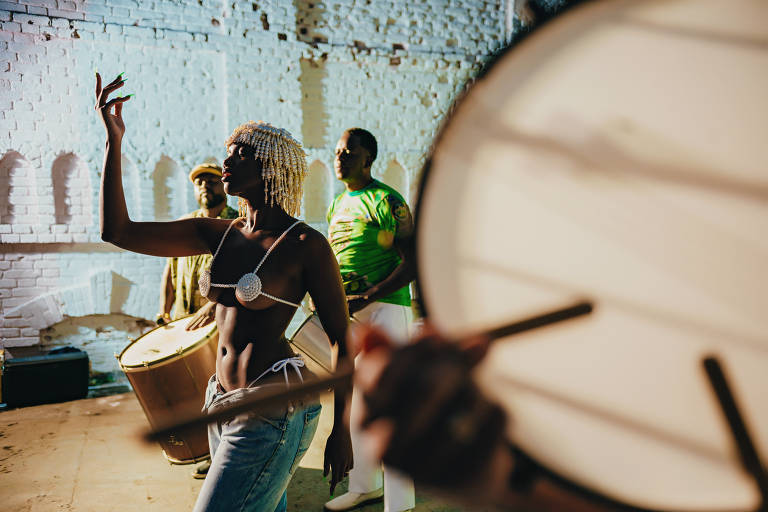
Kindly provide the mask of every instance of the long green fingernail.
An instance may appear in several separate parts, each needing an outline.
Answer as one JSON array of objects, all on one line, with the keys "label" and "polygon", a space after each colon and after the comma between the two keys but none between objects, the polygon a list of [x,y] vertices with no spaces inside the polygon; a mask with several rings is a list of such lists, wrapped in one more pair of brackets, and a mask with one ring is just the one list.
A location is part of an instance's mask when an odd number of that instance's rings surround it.
[{"label": "long green fingernail", "polygon": [[98,68],[96,67],[94,67],[94,73],[97,74],[98,74]]},{"label": "long green fingernail", "polygon": [[117,76],[120,77],[126,72],[122,72]]}]

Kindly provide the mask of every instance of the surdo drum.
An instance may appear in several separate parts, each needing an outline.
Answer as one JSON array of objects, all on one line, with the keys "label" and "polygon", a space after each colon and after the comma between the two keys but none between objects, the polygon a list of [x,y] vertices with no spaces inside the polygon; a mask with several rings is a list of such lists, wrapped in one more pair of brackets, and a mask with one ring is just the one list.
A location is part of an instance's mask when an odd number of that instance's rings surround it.
[{"label": "surdo drum", "polygon": [[[201,328],[189,331],[184,329],[193,317],[189,316],[156,328],[133,341],[118,357],[119,363],[131,384],[152,428],[173,418],[188,417],[199,414],[204,402],[207,381],[215,371],[218,335],[215,322]],[[164,454],[169,461],[175,464],[190,464],[206,458],[209,452],[206,427],[202,425],[180,432],[173,433],[160,441]]]},{"label": "surdo drum", "polygon": [[313,373],[319,377],[326,377],[332,374],[333,368],[334,349],[331,345],[330,341],[324,330],[317,314],[313,313],[306,317],[295,331],[288,339],[292,349],[304,359],[306,367]]},{"label": "surdo drum", "polygon": [[588,298],[596,306],[592,315],[495,342],[477,373],[482,388],[510,412],[508,438],[541,466],[584,491],[641,509],[691,511],[751,511],[760,507],[759,486],[740,464],[738,450],[701,364],[705,356],[716,355],[728,375],[758,453],[768,458],[768,59],[768,2],[761,0],[583,1],[518,41],[487,69],[459,102],[436,142],[424,174],[416,218],[419,288],[427,317],[442,332],[454,336],[487,329]]}]

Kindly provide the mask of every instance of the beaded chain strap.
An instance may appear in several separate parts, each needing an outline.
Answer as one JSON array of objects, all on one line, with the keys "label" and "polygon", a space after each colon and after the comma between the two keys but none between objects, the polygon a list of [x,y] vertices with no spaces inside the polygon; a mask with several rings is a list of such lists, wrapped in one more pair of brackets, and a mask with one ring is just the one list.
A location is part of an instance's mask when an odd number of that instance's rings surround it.
[{"label": "beaded chain strap", "polygon": [[227,235],[236,222],[243,219],[237,218],[228,227],[221,239],[212,259],[209,268],[202,271],[198,283],[199,290],[202,296],[207,298],[211,287],[222,288],[235,288],[235,294],[238,299],[245,302],[249,302],[254,300],[261,295],[282,303],[298,307],[300,304],[293,303],[268,294],[262,290],[262,284],[260,279],[257,274],[262,265],[273,250],[292,228],[301,222],[299,219],[286,229],[272,244],[253,271],[245,274],[241,277],[237,283],[229,284],[219,284],[211,282],[211,269]]}]

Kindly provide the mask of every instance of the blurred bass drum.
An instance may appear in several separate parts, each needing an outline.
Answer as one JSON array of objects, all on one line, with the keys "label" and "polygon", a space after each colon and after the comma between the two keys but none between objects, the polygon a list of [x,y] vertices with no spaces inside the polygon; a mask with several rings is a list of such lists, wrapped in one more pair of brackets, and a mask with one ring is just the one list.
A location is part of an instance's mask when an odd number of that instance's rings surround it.
[{"label": "blurred bass drum", "polygon": [[582,2],[523,37],[486,69],[461,100],[437,140],[423,178],[416,217],[418,276],[425,314],[438,329],[454,337],[564,307],[586,297],[596,305],[592,315],[496,342],[476,374],[482,387],[511,413],[508,437],[540,465],[583,490],[643,509],[697,511],[756,511],[761,500],[755,482],[741,466],[735,444],[702,367],[702,358],[715,354],[723,364],[759,453],[768,458],[768,236],[768,2],[764,0],[617,0]]}]

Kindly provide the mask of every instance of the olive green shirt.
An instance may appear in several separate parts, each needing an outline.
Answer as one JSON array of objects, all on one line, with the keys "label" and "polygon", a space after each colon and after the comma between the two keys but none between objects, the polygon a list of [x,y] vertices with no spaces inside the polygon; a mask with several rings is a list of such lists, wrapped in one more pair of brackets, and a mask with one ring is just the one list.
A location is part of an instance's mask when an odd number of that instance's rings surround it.
[{"label": "olive green shirt", "polygon": [[[168,258],[171,272],[171,282],[175,295],[175,299],[172,319],[176,320],[195,312],[208,301],[199,294],[198,283],[201,271],[208,268],[212,258],[212,254],[201,254],[192,256]],[[226,205],[217,218],[226,219],[232,219],[237,218],[238,212]],[[204,216],[202,210],[197,210],[181,218],[195,218]]]}]

